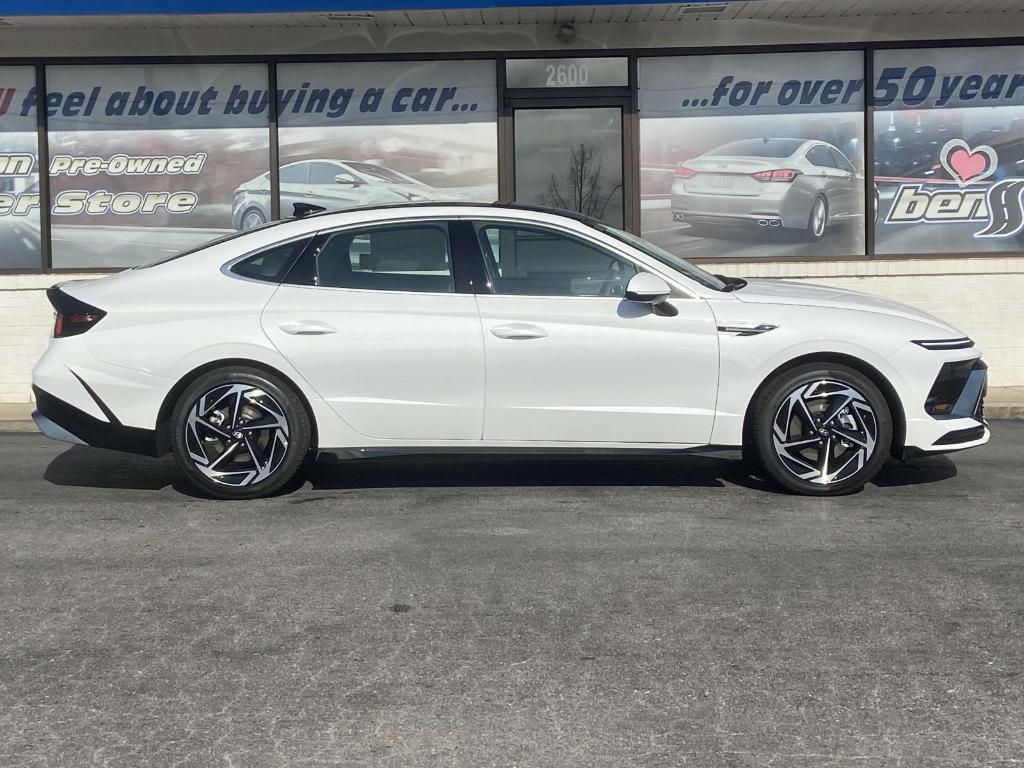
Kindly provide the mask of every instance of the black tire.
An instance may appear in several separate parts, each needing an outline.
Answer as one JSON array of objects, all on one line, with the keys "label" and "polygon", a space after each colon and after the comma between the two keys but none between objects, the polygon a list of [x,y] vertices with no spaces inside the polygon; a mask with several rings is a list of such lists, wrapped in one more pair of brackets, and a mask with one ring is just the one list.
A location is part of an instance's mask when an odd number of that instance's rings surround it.
[{"label": "black tire", "polygon": [[[828,228],[828,221],[829,207],[827,199],[823,196],[819,195],[815,200],[810,211],[806,231],[806,236],[811,240],[817,241],[823,238]],[[820,227],[816,220],[819,206],[821,210],[822,221]]]},{"label": "black tire", "polygon": [[174,407],[171,419],[171,446],[176,462],[190,485],[202,494],[213,498],[234,500],[259,498],[274,494],[295,481],[311,449],[312,429],[310,417],[301,398],[290,385],[277,376],[258,369],[232,366],[212,371],[201,376],[184,390]]},{"label": "black tire", "polygon": [[[893,432],[892,417],[885,397],[868,377],[845,365],[829,363],[811,363],[784,371],[768,382],[752,404],[745,437],[744,454],[772,481],[790,491],[804,495],[833,496],[857,492],[878,473],[889,455]],[[858,396],[849,400],[850,392]]]},{"label": "black tire", "polygon": [[239,226],[241,231],[246,231],[254,229],[267,223],[268,219],[262,210],[256,207],[250,207],[244,211],[239,220]]}]

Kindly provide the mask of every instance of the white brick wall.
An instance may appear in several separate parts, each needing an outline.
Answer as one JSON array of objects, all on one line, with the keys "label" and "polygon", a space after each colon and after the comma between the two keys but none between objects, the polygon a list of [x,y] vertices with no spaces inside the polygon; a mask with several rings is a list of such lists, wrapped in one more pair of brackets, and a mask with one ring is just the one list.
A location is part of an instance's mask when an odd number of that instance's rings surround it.
[{"label": "white brick wall", "polygon": [[97,275],[0,275],[0,360],[0,403],[22,403],[31,401],[30,380],[31,369],[46,348],[53,324],[53,311],[45,296],[45,289],[54,283],[74,279],[93,277]]},{"label": "white brick wall", "polygon": [[[1024,256],[949,260],[939,259],[777,263],[729,262],[701,265],[713,271],[736,276],[796,279],[877,294],[915,306],[943,317],[967,333],[983,347],[990,370],[990,383],[996,386],[1024,386]],[[0,277],[0,403],[29,402],[31,368],[45,349],[52,325],[52,311],[43,293],[52,283],[96,275],[8,275]]]}]

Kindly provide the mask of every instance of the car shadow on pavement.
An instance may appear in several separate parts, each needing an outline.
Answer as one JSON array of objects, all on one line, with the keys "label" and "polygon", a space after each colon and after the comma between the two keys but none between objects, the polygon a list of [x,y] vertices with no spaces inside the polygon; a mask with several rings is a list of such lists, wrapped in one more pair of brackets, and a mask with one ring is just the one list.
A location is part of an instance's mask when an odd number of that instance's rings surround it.
[{"label": "car shadow on pavement", "polygon": [[349,460],[320,460],[307,477],[314,490],[389,487],[578,486],[669,486],[724,487],[725,483],[754,487],[768,487],[746,473],[740,459],[701,455],[680,456],[650,455],[642,456],[561,454],[557,455],[457,455],[427,455]]},{"label": "car shadow on pavement", "polygon": [[[303,480],[314,490],[437,487],[540,486],[609,486],[724,487],[728,484],[770,493],[785,493],[771,484],[751,475],[736,450],[717,454],[606,456],[584,455],[421,455],[343,460],[324,458],[308,470]],[[55,457],[45,470],[44,480],[55,485],[95,488],[158,490],[169,486],[187,496],[197,495],[181,478],[173,460],[168,456],[159,459],[76,446]],[[941,481],[957,475],[956,465],[943,455],[918,460],[910,464],[890,460],[873,483],[881,487],[907,486]]]},{"label": "car shadow on pavement", "polygon": [[82,446],[74,446],[55,457],[48,465],[43,476],[46,481],[55,485],[93,488],[155,490],[170,486],[184,491],[184,483],[180,480],[177,468],[170,455],[159,459],[138,455]]}]

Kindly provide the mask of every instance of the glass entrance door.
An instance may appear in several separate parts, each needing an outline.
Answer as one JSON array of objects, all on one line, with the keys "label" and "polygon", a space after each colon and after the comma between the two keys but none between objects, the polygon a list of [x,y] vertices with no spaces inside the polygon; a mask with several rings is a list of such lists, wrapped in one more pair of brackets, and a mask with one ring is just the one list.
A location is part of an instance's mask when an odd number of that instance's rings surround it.
[{"label": "glass entrance door", "polygon": [[515,199],[519,202],[571,210],[599,219],[615,227],[622,227],[624,222],[623,145],[623,109],[619,106],[559,107],[513,108]]}]

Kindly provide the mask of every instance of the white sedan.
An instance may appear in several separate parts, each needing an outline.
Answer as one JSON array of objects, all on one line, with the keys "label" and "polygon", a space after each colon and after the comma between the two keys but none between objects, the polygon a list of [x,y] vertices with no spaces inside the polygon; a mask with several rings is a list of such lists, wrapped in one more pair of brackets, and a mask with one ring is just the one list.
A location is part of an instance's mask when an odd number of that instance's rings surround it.
[{"label": "white sedan", "polygon": [[362,209],[291,219],[215,242],[158,263],[98,279],[63,283],[48,291],[56,312],[53,341],[33,372],[37,424],[46,435],[75,443],[160,455],[172,451],[183,474],[203,494],[227,499],[254,498],[295,486],[305,463],[323,453],[353,457],[419,452],[678,451],[740,446],[757,471],[790,491],[818,495],[849,493],[869,482],[889,455],[949,452],[984,444],[990,435],[981,410],[987,370],[974,343],[942,320],[906,306],[854,292],[782,281],[748,281],[714,276],[631,235],[579,216],[517,206],[435,203]]}]

